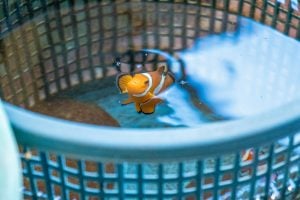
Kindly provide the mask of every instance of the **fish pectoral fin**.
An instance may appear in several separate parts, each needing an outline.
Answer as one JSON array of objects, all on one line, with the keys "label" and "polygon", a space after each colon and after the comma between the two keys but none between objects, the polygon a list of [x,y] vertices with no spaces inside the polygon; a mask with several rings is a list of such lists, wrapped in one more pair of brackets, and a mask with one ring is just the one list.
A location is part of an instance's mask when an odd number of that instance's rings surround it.
[{"label": "fish pectoral fin", "polygon": [[162,102],[162,99],[158,98],[159,97],[155,97],[153,98],[152,98],[146,102],[141,104],[141,109],[144,114],[150,114],[154,113],[156,105]]},{"label": "fish pectoral fin", "polygon": [[120,104],[125,105],[130,104],[134,102],[132,98],[129,97],[129,98],[121,102],[123,103]]},{"label": "fish pectoral fin", "polygon": [[120,73],[122,74],[117,75],[116,80],[117,87],[118,87],[121,93],[127,93],[127,86],[126,88],[128,81],[129,83],[132,79],[132,76],[130,74],[124,73]]},{"label": "fish pectoral fin", "polygon": [[156,71],[160,73],[159,74],[163,75],[161,74],[166,73],[168,72],[168,70],[167,66],[163,65],[164,66],[159,66]]},{"label": "fish pectoral fin", "polygon": [[141,110],[141,105],[139,103],[135,103],[135,107],[137,112],[139,113],[143,110]]},{"label": "fish pectoral fin", "polygon": [[[154,94],[150,92],[148,94],[151,101],[152,98],[156,98]],[[148,102],[147,100],[145,103]],[[158,98],[158,97],[157,96],[157,98]]]}]

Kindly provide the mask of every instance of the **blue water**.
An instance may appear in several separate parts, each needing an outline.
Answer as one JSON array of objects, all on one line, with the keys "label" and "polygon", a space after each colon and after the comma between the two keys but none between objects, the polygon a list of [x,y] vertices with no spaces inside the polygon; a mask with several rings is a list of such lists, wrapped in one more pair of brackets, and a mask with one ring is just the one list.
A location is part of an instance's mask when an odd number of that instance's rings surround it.
[{"label": "blue water", "polygon": [[[78,98],[85,101],[94,101],[116,119],[117,119],[122,127],[162,127],[185,126],[198,126],[202,124],[220,120],[241,118],[271,110],[289,102],[299,99],[300,83],[300,43],[270,28],[245,18],[239,18],[239,26],[235,32],[212,35],[196,39],[193,46],[178,53],[178,57],[184,61],[185,65],[186,79],[180,83],[175,84],[159,96],[164,99],[164,103],[158,105],[154,114],[150,115],[137,114],[133,105],[121,106],[119,102],[128,97],[118,93],[117,88],[113,84],[109,87],[79,96]],[[178,77],[182,74],[174,62],[171,69]]]}]

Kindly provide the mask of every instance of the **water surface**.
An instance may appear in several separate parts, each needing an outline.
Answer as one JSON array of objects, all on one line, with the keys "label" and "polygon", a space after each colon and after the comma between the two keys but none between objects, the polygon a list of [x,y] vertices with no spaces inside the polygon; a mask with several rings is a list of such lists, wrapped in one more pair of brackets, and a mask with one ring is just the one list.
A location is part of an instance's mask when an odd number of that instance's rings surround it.
[{"label": "water surface", "polygon": [[133,105],[122,106],[118,103],[128,96],[119,94],[113,84],[100,90],[78,97],[83,100],[88,99],[95,102],[118,120],[122,127],[149,127],[198,126],[202,124],[225,119],[236,119],[258,114],[278,107],[299,98],[300,80],[300,43],[270,28],[246,18],[239,18],[239,28],[234,32],[212,35],[197,39],[191,48],[179,52],[179,56],[185,63],[186,78],[184,82],[175,84],[160,96],[166,101],[158,106],[155,113],[151,115],[137,114]]}]

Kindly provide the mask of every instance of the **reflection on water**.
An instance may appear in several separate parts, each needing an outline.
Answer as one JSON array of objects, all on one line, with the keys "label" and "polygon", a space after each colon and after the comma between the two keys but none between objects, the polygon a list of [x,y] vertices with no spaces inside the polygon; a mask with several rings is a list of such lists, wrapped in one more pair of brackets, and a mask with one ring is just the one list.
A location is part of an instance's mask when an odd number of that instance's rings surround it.
[{"label": "reflection on water", "polygon": [[228,34],[214,35],[199,39],[193,47],[180,53],[181,58],[185,61],[187,81],[196,91],[202,102],[206,104],[218,115],[228,118],[234,118],[247,116],[260,113],[269,110],[286,103],[299,98],[300,78],[299,80],[300,70],[299,66],[300,60],[300,43],[281,34],[268,27],[259,24],[249,19],[240,18],[240,24],[239,29],[236,33]]}]

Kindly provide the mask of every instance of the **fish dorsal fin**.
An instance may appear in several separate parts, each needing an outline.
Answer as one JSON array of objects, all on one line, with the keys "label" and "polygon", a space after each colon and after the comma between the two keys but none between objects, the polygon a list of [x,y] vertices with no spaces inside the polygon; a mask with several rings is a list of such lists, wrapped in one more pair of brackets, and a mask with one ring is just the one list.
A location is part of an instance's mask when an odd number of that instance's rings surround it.
[{"label": "fish dorsal fin", "polygon": [[166,74],[168,72],[168,68],[167,67],[163,65],[164,66],[159,66],[156,71],[160,73],[162,76],[162,74]]},{"label": "fish dorsal fin", "polygon": [[127,83],[131,81],[133,77],[130,74],[124,73],[119,75],[116,78],[116,83],[121,93],[127,93],[127,86],[126,88]]}]

